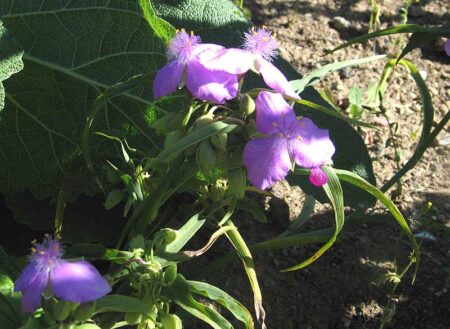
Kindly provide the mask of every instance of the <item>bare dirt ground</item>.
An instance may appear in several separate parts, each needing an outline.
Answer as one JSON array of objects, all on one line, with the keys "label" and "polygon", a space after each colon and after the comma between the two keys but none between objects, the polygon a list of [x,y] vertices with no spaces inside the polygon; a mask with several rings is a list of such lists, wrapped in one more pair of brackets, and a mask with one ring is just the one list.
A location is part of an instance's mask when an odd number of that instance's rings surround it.
[{"label": "bare dirt ground", "polygon": [[[409,220],[415,232],[426,230],[436,237],[436,241],[424,240],[422,244],[422,258],[416,281],[411,285],[412,271],[406,275],[391,300],[391,307],[387,307],[389,287],[375,285],[381,276],[404,265],[410,250],[406,240],[394,223],[366,224],[347,229],[336,244],[319,260],[305,269],[291,273],[280,273],[279,270],[298,263],[313,253],[318,246],[301,247],[256,255],[255,260],[263,292],[268,328],[324,329],[329,328],[378,328],[385,322],[384,328],[433,329],[450,328],[450,291],[450,193],[449,128],[448,124],[416,167],[402,179],[403,192],[399,194],[394,186],[388,193]],[[356,36],[367,32],[370,13],[369,1],[328,1],[322,0],[282,1],[257,0],[244,3],[251,9],[253,22],[257,25],[265,25],[277,33],[282,55],[304,75],[328,63],[390,52],[395,37],[386,37],[364,45],[357,45],[323,57],[324,52]],[[392,76],[384,101],[389,122],[394,124],[394,139],[400,154],[400,164],[404,164],[414,152],[421,126],[421,103],[419,94],[414,82],[400,66]],[[435,125],[450,109],[450,58],[443,52],[443,39],[422,49],[417,49],[407,56],[421,72],[431,93],[435,109]],[[269,207],[267,211],[272,223],[268,225],[256,224],[250,219],[242,218],[238,225],[249,242],[277,236],[301,210],[303,196],[301,191],[283,182],[274,187],[273,192],[279,199],[267,200]],[[395,154],[390,129],[385,125],[386,119],[365,111],[363,120],[380,125],[380,129],[361,131],[374,161],[374,169],[379,187],[396,172]],[[315,87],[319,90],[330,89],[337,104],[346,110],[350,88],[355,85],[365,91],[369,83],[379,80],[385,61],[381,61],[331,74]],[[450,20],[450,2],[435,0],[412,6],[408,20],[410,24],[442,24]],[[217,284],[241,299],[251,308],[251,292],[240,264],[236,263],[222,272],[210,275]],[[402,1],[381,0],[381,28],[400,23],[399,9]],[[331,225],[333,218],[328,206],[318,206],[313,218],[304,230]],[[428,201],[433,203],[432,209],[426,216],[420,216],[420,210]],[[344,18],[349,24],[345,27],[336,25],[336,15]]]}]

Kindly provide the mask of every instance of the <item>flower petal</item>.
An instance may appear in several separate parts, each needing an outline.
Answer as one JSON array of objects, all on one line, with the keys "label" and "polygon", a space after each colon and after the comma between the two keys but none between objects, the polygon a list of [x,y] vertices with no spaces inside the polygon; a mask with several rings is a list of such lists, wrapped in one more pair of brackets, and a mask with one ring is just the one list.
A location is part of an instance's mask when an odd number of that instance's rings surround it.
[{"label": "flower petal", "polygon": [[230,48],[219,51],[212,57],[200,57],[200,61],[205,67],[211,70],[218,71],[224,71],[228,73],[235,74],[243,74],[245,73],[254,66],[255,57],[252,53],[242,49],[234,48]]},{"label": "flower petal", "polygon": [[200,43],[193,48],[192,53],[191,52],[192,57],[199,56],[205,56],[205,58],[214,56],[220,51],[224,49],[224,47],[216,44],[214,44],[204,43],[206,44]]},{"label": "flower petal", "polygon": [[50,283],[52,290],[56,296],[64,300],[72,302],[79,302],[81,303],[95,300],[102,297],[110,292],[111,288],[106,281],[100,274],[94,266],[85,261],[70,262],[61,260],[58,265],[54,267],[50,274]]},{"label": "flower petal", "polygon": [[16,281],[14,285],[14,291],[18,292],[19,291],[23,291],[29,288],[30,285],[39,273],[38,268],[37,270],[37,265],[35,262],[31,262],[24,268],[19,277]]},{"label": "flower petal", "polygon": [[265,189],[271,187],[275,182],[284,178],[290,169],[291,163],[285,139],[273,137],[271,138],[260,138],[249,141],[244,148],[243,159],[245,165],[247,169],[247,176],[250,182],[259,189]]},{"label": "flower petal", "polygon": [[301,99],[295,92],[286,78],[281,71],[277,68],[271,63],[259,56],[256,60],[256,67],[262,76],[266,84],[271,88],[278,92],[295,99]]},{"label": "flower petal", "polygon": [[186,85],[188,89],[195,98],[218,104],[221,104],[228,100],[236,97],[238,89],[238,83],[237,76],[229,73],[209,70],[202,65],[199,61],[192,61],[188,63],[186,79]]},{"label": "flower petal", "polygon": [[33,312],[41,306],[41,296],[48,283],[48,271],[42,271],[37,274],[25,290],[22,290],[22,311],[25,313]]},{"label": "flower petal", "polygon": [[310,182],[314,185],[319,187],[327,183],[328,179],[328,178],[324,171],[319,167],[316,167],[312,169],[309,177]]},{"label": "flower petal", "polygon": [[294,111],[284,99],[281,94],[264,91],[261,91],[256,100],[256,125],[259,132],[266,134],[271,134],[284,133],[287,128],[294,122],[296,121],[296,117]]},{"label": "flower petal", "polygon": [[182,77],[185,65],[177,61],[172,61],[160,69],[157,73],[153,83],[153,95],[155,99],[168,95],[175,91]]},{"label": "flower petal", "polygon": [[312,168],[319,167],[327,163],[331,163],[331,158],[335,152],[335,148],[329,136],[328,130],[319,128],[313,123],[313,121],[307,118],[303,118],[297,122],[299,123],[291,130],[292,137],[288,140],[290,155],[294,158],[296,163],[300,166],[308,168]]}]

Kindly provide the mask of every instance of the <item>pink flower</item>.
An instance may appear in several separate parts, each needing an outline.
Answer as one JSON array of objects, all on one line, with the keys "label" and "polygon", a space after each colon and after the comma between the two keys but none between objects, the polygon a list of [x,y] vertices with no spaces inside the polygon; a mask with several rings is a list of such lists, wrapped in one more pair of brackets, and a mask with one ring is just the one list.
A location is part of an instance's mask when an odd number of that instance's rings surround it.
[{"label": "pink flower", "polygon": [[212,71],[200,63],[200,57],[204,60],[214,56],[219,51],[225,48],[214,44],[201,44],[200,37],[181,30],[177,32],[176,36],[171,41],[167,53],[169,63],[160,69],[156,75],[153,86],[153,93],[155,98],[159,98],[170,94],[176,90],[180,84],[186,83],[186,87],[194,97],[198,99],[220,104],[237,96],[238,82],[236,75],[220,71]]},{"label": "pink flower", "polygon": [[256,126],[259,133],[266,135],[266,137],[253,139],[246,144],[243,158],[248,174],[249,181],[255,186],[261,189],[270,188],[275,182],[284,178],[292,167],[293,162],[300,166],[311,169],[310,179],[311,183],[317,186],[321,186],[327,182],[327,177],[321,168],[325,164],[332,163],[331,158],[336,150],[329,136],[328,130],[318,128],[309,118],[297,118],[293,110],[280,94],[262,91],[256,99]]},{"label": "pink flower", "polygon": [[73,262],[60,259],[63,253],[59,242],[47,237],[42,244],[35,244],[29,263],[24,269],[15,283],[14,291],[22,291],[22,308],[23,312],[32,312],[41,306],[41,296],[44,290],[49,287],[57,297],[70,302],[76,302],[80,303],[92,301],[104,296],[110,292],[111,288],[99,273],[94,266],[84,260]]},{"label": "pink flower", "polygon": [[299,99],[299,97],[292,88],[283,73],[270,62],[276,57],[279,44],[273,37],[272,33],[263,28],[257,29],[253,28],[245,33],[243,49],[234,48],[219,50],[214,57],[202,59],[201,62],[207,68],[213,70],[220,70],[237,75],[246,73],[250,69],[260,74],[267,85],[276,91],[292,98]]}]

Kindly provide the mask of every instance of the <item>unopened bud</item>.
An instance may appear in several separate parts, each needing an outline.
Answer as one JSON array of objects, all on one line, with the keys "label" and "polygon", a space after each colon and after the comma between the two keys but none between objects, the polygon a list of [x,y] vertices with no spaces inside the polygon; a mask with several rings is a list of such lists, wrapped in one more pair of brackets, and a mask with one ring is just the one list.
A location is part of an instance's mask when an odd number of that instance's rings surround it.
[{"label": "unopened bud", "polygon": [[152,127],[157,130],[158,133],[162,134],[166,134],[173,131],[178,129],[181,128],[181,123],[183,119],[182,114],[180,113],[175,113],[169,112],[164,115],[164,116],[157,120],[152,124]]},{"label": "unopened bud", "polygon": [[182,329],[182,323],[179,317],[173,314],[165,313],[166,312],[161,312],[160,319],[161,324],[162,324],[164,329]]},{"label": "unopened bud", "polygon": [[142,319],[142,315],[138,313],[132,312],[130,313],[126,313],[125,317],[124,318],[127,323],[131,325],[135,325],[140,323]]},{"label": "unopened bud", "polygon": [[107,210],[111,209],[121,202],[121,201],[125,199],[125,194],[122,190],[114,189],[116,190],[112,190],[108,195],[104,204],[105,209]]},{"label": "unopened bud", "polygon": [[217,150],[222,151],[226,151],[227,144],[227,140],[228,136],[227,133],[221,132],[223,133],[219,133],[211,137],[210,140],[212,144]]},{"label": "unopened bud", "polygon": [[164,279],[165,283],[169,285],[175,281],[177,274],[177,265],[175,264],[171,264],[167,266],[164,273]]},{"label": "unopened bud", "polygon": [[208,113],[208,114],[203,115],[198,118],[195,123],[196,129],[198,129],[208,125],[214,122],[213,118],[214,119],[213,115]]},{"label": "unopened bud", "polygon": [[196,157],[197,163],[200,169],[206,174],[211,170],[214,168],[216,160],[216,153],[209,142],[205,140],[205,141],[201,142],[197,149],[196,153]]},{"label": "unopened bud", "polygon": [[93,302],[88,302],[80,304],[75,310],[73,316],[74,319],[81,322],[88,320],[94,313],[96,304],[94,300]]},{"label": "unopened bud", "polygon": [[211,189],[211,196],[214,202],[215,201],[216,202],[222,200],[225,195],[226,191],[228,187],[228,183],[226,180],[222,179],[217,179],[215,183],[213,185]]},{"label": "unopened bud", "polygon": [[255,110],[255,103],[253,99],[247,94],[242,94],[240,102],[239,107],[242,114],[248,115],[252,114]]},{"label": "unopened bud", "polygon": [[166,243],[170,243],[174,241],[177,237],[177,231],[169,228],[165,228],[161,230],[163,232]]},{"label": "unopened bud", "polygon": [[72,305],[70,302],[64,301],[59,301],[55,299],[53,299],[50,305],[51,305],[51,311],[54,318],[58,321],[63,321],[67,319],[70,314],[72,310]]},{"label": "unopened bud", "polygon": [[247,185],[246,175],[245,171],[243,167],[238,167],[240,168],[230,169],[228,173],[228,183],[229,185],[227,193],[230,195],[237,196],[235,197],[240,198],[244,197]]}]

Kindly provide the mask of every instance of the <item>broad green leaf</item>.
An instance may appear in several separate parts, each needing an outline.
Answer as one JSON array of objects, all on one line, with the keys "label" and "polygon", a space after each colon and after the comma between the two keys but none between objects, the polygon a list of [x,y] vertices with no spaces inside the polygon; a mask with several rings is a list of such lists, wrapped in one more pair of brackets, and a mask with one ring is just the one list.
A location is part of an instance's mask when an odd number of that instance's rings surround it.
[{"label": "broad green leaf", "polygon": [[311,86],[318,83],[324,77],[333,72],[343,69],[343,68],[355,66],[363,64],[382,59],[386,57],[386,55],[378,55],[364,58],[347,60],[335,63],[326,64],[324,66],[300,79],[296,80],[290,82],[294,90],[301,95],[302,91],[308,86]]},{"label": "broad green leaf", "polygon": [[194,281],[187,281],[189,285],[192,292],[203,296],[208,298],[216,302],[229,311],[240,321],[244,323],[247,329],[254,328],[253,320],[251,315],[247,309],[239,302],[225,292],[218,288],[207,283]]},{"label": "broad green leaf", "polygon": [[[66,175],[70,175],[70,166],[80,154],[80,139],[88,109],[97,96],[116,84],[138,74],[154,72],[166,62],[165,51],[165,40],[160,40],[161,31],[155,34],[143,16],[136,0],[111,1],[101,0],[72,1],[68,0],[57,1],[51,0],[32,1],[22,0],[3,0],[0,4],[0,18],[5,26],[15,37],[25,51],[23,59],[26,68],[5,82],[6,105],[1,114],[0,129],[0,170],[4,173],[0,179],[0,190],[4,193],[13,193],[27,189],[40,198],[52,197]],[[151,152],[160,139],[148,125],[158,117],[156,107],[171,101],[170,97],[158,104],[152,100],[150,78],[144,83],[107,102],[96,119],[93,128],[98,131],[114,131],[127,139],[135,147]],[[91,146],[98,155],[112,156],[114,148],[102,145],[95,139]],[[0,38],[0,50],[8,46],[8,39]],[[80,186],[82,192],[88,187]]]},{"label": "broad green leaf", "polygon": [[145,18],[156,35],[167,43],[172,39],[176,32],[176,29],[166,21],[156,16],[156,14],[152,6],[151,0],[139,0],[139,3],[143,12]]},{"label": "broad green leaf", "polygon": [[331,53],[357,43],[362,43],[370,39],[382,36],[400,33],[417,33],[419,32],[424,33],[428,33],[436,37],[441,36],[450,37],[450,24],[445,25],[441,27],[436,27],[426,28],[428,27],[412,24],[403,24],[392,27],[363,35],[352,39],[336,47],[329,52]]},{"label": "broad green leaf", "polygon": [[22,70],[23,68],[23,64],[22,59],[23,51],[13,36],[2,24],[0,19],[0,111],[4,108],[5,102],[5,91],[2,82],[7,79],[12,75]]},{"label": "broad green leaf", "polygon": [[108,295],[96,301],[96,305],[94,314],[98,314],[108,312],[120,312],[125,313],[132,312],[139,313],[148,317],[152,317],[149,307],[144,303],[138,299],[132,297],[120,295]]},{"label": "broad green leaf", "polygon": [[334,169],[328,166],[323,166],[323,169],[327,175],[328,181],[323,187],[327,195],[330,200],[334,210],[335,216],[335,228],[334,233],[328,242],[320,248],[315,254],[306,260],[299,264],[288,268],[282,271],[292,271],[300,269],[305,267],[309,265],[322,256],[324,252],[328,250],[334,243],[338,235],[342,229],[344,224],[344,204],[342,187]]},{"label": "broad green leaf", "polygon": [[[381,187],[381,191],[386,191],[391,187],[403,176],[417,164],[417,163],[422,157],[427,148],[430,146],[430,142],[428,138],[430,135],[434,118],[434,109],[430,93],[422,77],[416,67],[410,62],[404,59],[399,61],[399,64],[405,66],[416,83],[421,97],[422,105],[422,114],[423,118],[422,125],[422,129],[419,141],[413,154],[411,157],[393,177]],[[436,127],[435,130],[439,128]]]},{"label": "broad green leaf", "polygon": [[196,301],[192,295],[189,284],[184,277],[178,274],[177,277],[170,287],[166,286],[162,288],[162,296],[164,296],[179,306],[184,310],[194,316],[210,325],[215,329],[231,329],[234,327],[224,317],[213,308],[197,301]]},{"label": "broad green leaf", "polygon": [[86,323],[86,324],[79,325],[73,328],[76,329],[101,329],[100,327],[94,324],[90,323]]}]

